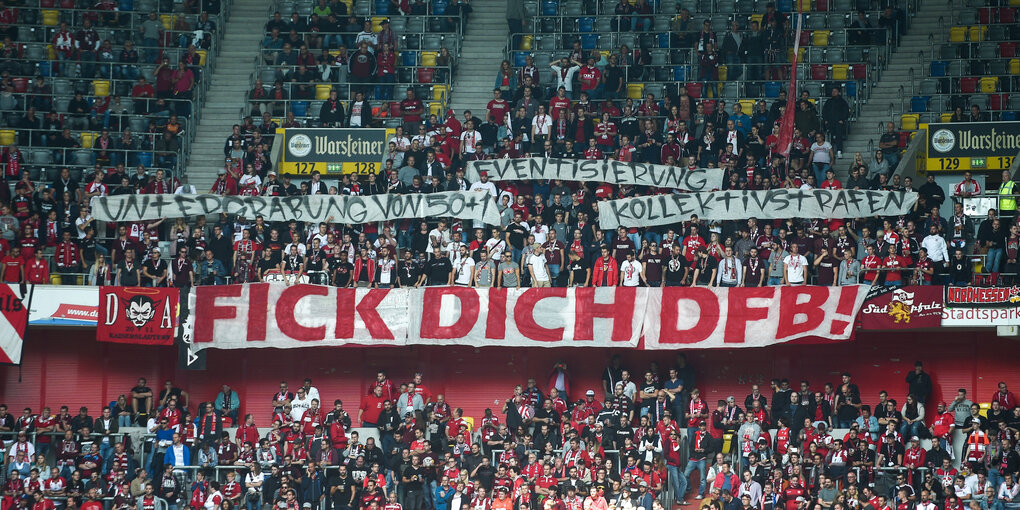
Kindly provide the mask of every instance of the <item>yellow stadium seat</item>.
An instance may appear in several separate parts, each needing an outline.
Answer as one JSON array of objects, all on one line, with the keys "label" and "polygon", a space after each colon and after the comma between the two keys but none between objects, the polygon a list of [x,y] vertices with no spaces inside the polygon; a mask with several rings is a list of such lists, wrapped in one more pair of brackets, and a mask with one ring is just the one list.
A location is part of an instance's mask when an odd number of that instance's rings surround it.
[{"label": "yellow stadium seat", "polygon": [[724,65],[720,65],[718,69],[718,76],[720,81],[726,81],[728,76],[728,66]]},{"label": "yellow stadium seat", "polygon": [[461,418],[468,424],[468,428],[469,432],[470,432],[474,430],[474,425],[475,421],[473,417],[465,416]]},{"label": "yellow stadium seat", "polygon": [[160,20],[162,25],[165,30],[171,30],[176,20],[176,15],[164,14],[160,16]]},{"label": "yellow stadium seat", "polygon": [[347,12],[352,12],[353,10],[353,0],[341,0],[347,7]]},{"label": "yellow stadium seat", "polygon": [[328,54],[334,57],[339,56],[340,52],[340,50],[338,49],[336,50],[329,50]]},{"label": "yellow stadium seat", "polygon": [[55,26],[59,24],[59,11],[55,10],[43,10],[42,13],[43,25],[50,26]]},{"label": "yellow stadium seat", "polygon": [[1010,0],[1009,3],[1010,6],[1020,6],[1020,0]]},{"label": "yellow stadium seat", "polygon": [[432,90],[432,94],[433,100],[440,101],[445,101],[447,97],[448,91],[447,85],[443,85],[433,85]]},{"label": "yellow stadium seat", "polygon": [[826,46],[829,44],[830,30],[817,30],[812,33],[812,45],[817,46]]},{"label": "yellow stadium seat", "polygon": [[906,130],[914,130],[918,129],[919,115],[917,114],[905,114],[901,116],[901,129]]},{"label": "yellow stadium seat", "polygon": [[806,12],[811,12],[813,5],[813,0],[799,0],[799,10]]},{"label": "yellow stadium seat", "polygon": [[742,112],[747,115],[752,115],[754,106],[756,101],[749,99],[738,100],[738,104],[740,104]]},{"label": "yellow stadium seat", "polygon": [[734,445],[734,438],[735,434],[724,434],[723,440],[724,440],[722,447],[722,453],[727,454],[731,452]]},{"label": "yellow stadium seat", "polygon": [[426,67],[432,67],[436,66],[436,60],[439,53],[432,51],[423,51],[421,53],[422,65]]},{"label": "yellow stadium seat", "polygon": [[15,142],[16,130],[5,129],[0,131],[0,146],[6,147]]},{"label": "yellow stadium seat", "polygon": [[627,88],[627,97],[630,99],[639,100],[643,98],[643,91],[644,85],[641,83],[628,83]]},{"label": "yellow stadium seat", "polygon": [[600,50],[599,53],[600,55],[608,60],[609,57],[611,53],[611,51],[607,50]]},{"label": "yellow stadium seat", "polygon": [[430,115],[434,115],[439,116],[442,114],[442,108],[443,106],[441,102],[437,101],[429,102],[429,109]]},{"label": "yellow stadium seat", "polygon": [[845,64],[836,64],[832,66],[832,78],[835,80],[847,80],[848,78],[849,65]]},{"label": "yellow stadium seat", "polygon": [[532,49],[532,45],[534,36],[530,34],[523,36],[521,40],[519,47],[520,50],[530,51]]},{"label": "yellow stadium seat", "polygon": [[1010,74],[1014,74],[1015,75],[1020,74],[1020,59],[1011,59],[1009,63],[1009,70]]},{"label": "yellow stadium seat", "polygon": [[759,23],[759,27],[761,27],[763,18],[763,14],[754,14],[750,16],[750,21]]},{"label": "yellow stadium seat", "polygon": [[372,31],[377,33],[382,30],[381,22],[387,17],[377,17],[372,18],[371,22],[372,26]]},{"label": "yellow stadium seat", "polygon": [[997,91],[998,85],[998,77],[981,77],[979,81],[979,85],[981,93],[993,93]]},{"label": "yellow stadium seat", "polygon": [[52,44],[47,44],[47,51],[48,59],[51,60],[56,60],[57,56],[56,51]]},{"label": "yellow stadium seat", "polygon": [[199,56],[199,65],[201,66],[205,66],[207,59],[207,51],[205,50],[199,50],[196,52]]},{"label": "yellow stadium seat", "polygon": [[80,132],[80,143],[83,148],[87,149],[92,147],[94,139],[97,137],[96,133],[88,131]]},{"label": "yellow stadium seat", "polygon": [[316,92],[315,96],[316,100],[328,100],[330,95],[330,91],[332,90],[332,86],[328,84],[316,84]]},{"label": "yellow stadium seat", "polygon": [[987,33],[988,27],[981,25],[971,26],[969,29],[969,37],[971,42],[975,42],[984,41]]},{"label": "yellow stadium seat", "polygon": [[52,285],[60,285],[62,284],[62,280],[61,275],[57,274],[51,274],[50,276],[50,280]]},{"label": "yellow stadium seat", "polygon": [[979,406],[979,415],[983,417],[987,417],[987,413],[990,409],[992,404],[988,403],[980,403]]},{"label": "yellow stadium seat", "polygon": [[966,42],[967,27],[954,26],[950,28],[950,33],[949,42]]},{"label": "yellow stadium seat", "polygon": [[[804,62],[805,58],[806,48],[801,46],[797,54],[797,58],[798,62]],[[788,60],[792,60],[794,55],[792,46],[788,50],[788,54],[787,56]]]},{"label": "yellow stadium seat", "polygon": [[940,121],[944,123],[952,122],[952,118],[953,114],[951,113],[942,113],[940,117]]},{"label": "yellow stadium seat", "polygon": [[106,80],[93,80],[93,87],[94,95],[98,97],[104,97],[110,95],[110,81]]}]

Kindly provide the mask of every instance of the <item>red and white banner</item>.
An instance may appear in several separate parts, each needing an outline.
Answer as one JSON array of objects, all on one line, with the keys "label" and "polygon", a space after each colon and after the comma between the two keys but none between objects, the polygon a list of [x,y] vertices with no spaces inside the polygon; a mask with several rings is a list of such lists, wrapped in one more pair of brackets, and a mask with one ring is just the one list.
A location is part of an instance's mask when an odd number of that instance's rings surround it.
[{"label": "red and white banner", "polygon": [[175,288],[149,287],[124,287],[102,286],[99,292],[99,320],[97,326],[97,340],[103,342],[125,343],[147,345],[173,345],[177,323],[179,304],[179,290]]},{"label": "red and white banner", "polygon": [[856,315],[866,297],[866,290],[859,286],[833,287],[804,286],[746,287],[724,288],[694,287],[670,287],[650,290],[644,325],[645,345],[646,349],[759,347],[809,337],[831,340],[845,340],[850,337]]},{"label": "red and white banner", "polygon": [[207,348],[231,349],[268,347],[281,348],[358,344],[383,345],[433,344],[442,345],[553,347],[581,346],[637,348],[643,335],[645,349],[757,347],[809,337],[831,340],[847,340],[867,292],[862,287],[666,288],[573,288],[479,289],[459,287],[434,287],[414,289],[342,289],[313,285],[287,285],[280,283],[193,287],[189,303],[194,316],[185,326],[185,338],[195,351]]},{"label": "red and white banner", "polygon": [[[18,285],[0,285],[0,332],[0,364],[20,364],[29,315],[29,310],[25,302],[31,299],[27,296],[22,296]],[[36,287],[32,285],[30,289]]]},{"label": "red and white banner", "polygon": [[283,283],[256,283],[239,285],[193,287],[189,300],[191,317],[185,327],[185,338],[193,342],[193,351],[210,347],[227,349],[248,348],[286,348],[322,345],[369,344],[406,345],[412,293],[420,294],[420,290],[386,289],[349,289],[303,284],[289,286]]},{"label": "red and white banner", "polygon": [[872,286],[860,313],[861,328],[865,330],[909,329],[918,328],[936,328],[941,325],[943,312],[943,288],[939,286],[914,286],[898,287]]}]

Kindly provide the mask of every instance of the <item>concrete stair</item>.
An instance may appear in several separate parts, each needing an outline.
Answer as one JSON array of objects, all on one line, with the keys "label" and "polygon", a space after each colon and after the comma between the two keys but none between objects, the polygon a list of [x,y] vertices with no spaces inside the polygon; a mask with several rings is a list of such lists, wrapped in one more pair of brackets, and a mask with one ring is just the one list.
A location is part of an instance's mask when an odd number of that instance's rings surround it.
[{"label": "concrete stair", "polygon": [[224,28],[225,32],[215,70],[212,76],[207,98],[197,130],[187,168],[188,180],[201,192],[207,192],[215,180],[217,171],[223,167],[224,157],[222,150],[226,138],[231,134],[232,126],[241,122],[241,115],[250,86],[255,60],[259,53],[259,42],[262,38],[262,28],[268,19],[266,14],[272,0],[234,0],[231,11],[231,15]]},{"label": "concrete stair", "polygon": [[[889,60],[868,101],[863,107],[844,144],[843,157],[837,166],[837,177],[845,180],[848,176],[848,168],[856,151],[860,152],[866,162],[870,160],[878,144],[879,137],[885,132],[885,122],[894,121],[899,129],[899,114],[909,113],[909,101],[913,93],[913,86],[923,78],[927,68],[926,62],[931,60],[931,37],[937,42],[948,38],[946,33],[939,33],[939,18],[947,15],[944,2],[940,0],[920,0],[917,14],[912,18],[909,30],[901,39],[901,43],[890,56]],[[903,90],[903,103],[901,108],[901,86]],[[910,81],[913,72],[913,85]]]},{"label": "concrete stair", "polygon": [[472,110],[475,116],[483,118],[485,107],[492,98],[492,92],[496,74],[503,57],[509,30],[506,20],[506,0],[472,0],[473,12],[467,25],[451,96],[451,107],[455,109],[458,117],[462,118],[464,109]]}]

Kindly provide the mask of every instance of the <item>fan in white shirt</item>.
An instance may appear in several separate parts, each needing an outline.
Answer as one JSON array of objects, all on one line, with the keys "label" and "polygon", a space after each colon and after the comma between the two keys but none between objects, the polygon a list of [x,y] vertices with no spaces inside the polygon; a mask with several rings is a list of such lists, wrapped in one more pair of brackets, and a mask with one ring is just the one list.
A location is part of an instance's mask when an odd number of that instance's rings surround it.
[{"label": "fan in white shirt", "polygon": [[619,268],[621,285],[628,287],[636,287],[640,285],[640,278],[642,270],[642,263],[634,259],[634,252],[627,253],[627,259],[621,263]]}]

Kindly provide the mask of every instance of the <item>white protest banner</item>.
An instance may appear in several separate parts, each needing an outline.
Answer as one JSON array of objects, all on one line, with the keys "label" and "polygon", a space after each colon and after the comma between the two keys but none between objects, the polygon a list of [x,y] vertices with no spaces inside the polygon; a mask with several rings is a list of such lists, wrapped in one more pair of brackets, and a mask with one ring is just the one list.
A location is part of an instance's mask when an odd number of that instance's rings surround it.
[{"label": "white protest banner", "polygon": [[758,347],[808,337],[832,341],[848,339],[867,292],[856,286],[729,288],[687,287],[645,288],[621,287],[486,289],[449,286],[403,289],[346,289],[306,284],[259,283],[238,285],[193,287],[188,301],[194,314],[186,324],[183,337],[194,353],[207,348],[231,349],[358,345],[451,345],[537,347],[638,347],[641,335],[645,337],[643,349]]},{"label": "white protest banner", "polygon": [[649,294],[643,331],[646,349],[674,349],[684,347],[708,348],[759,347],[809,337],[831,340],[847,340],[852,332],[856,316],[867,296],[866,287],[858,286],[830,287],[808,286],[785,286],[781,287],[738,287],[730,288],[688,287],[664,287],[662,291]]},{"label": "white protest banner", "polygon": [[92,215],[100,221],[126,222],[225,213],[252,218],[261,215],[268,221],[288,221],[292,219],[300,221],[354,224],[404,218],[449,217],[481,221],[494,225],[500,225],[500,216],[495,199],[485,194],[459,191],[424,194],[390,194],[363,196],[325,195],[309,195],[282,197],[253,197],[206,195],[138,194],[97,197],[92,200]]},{"label": "white protest banner", "polygon": [[322,345],[370,344],[405,345],[407,340],[409,300],[414,296],[409,290],[357,289],[302,284],[289,286],[280,282],[216,286],[201,286],[193,288],[189,296],[189,308],[194,313],[189,326],[193,352],[209,347],[226,349],[249,348],[287,348]]},{"label": "white protest banner", "polygon": [[849,218],[902,215],[910,212],[918,196],[916,192],[890,191],[776,189],[772,190],[747,191],[743,190],[702,193],[680,193],[629,198],[599,202],[599,225],[604,231],[621,227],[640,227],[669,224],[687,220],[693,214],[704,220],[740,220],[752,217],[761,219],[810,218]]},{"label": "white protest banner", "polygon": [[480,172],[485,171],[492,181],[513,180],[547,179],[585,182],[590,181],[680,189],[695,192],[703,192],[721,188],[723,183],[723,168],[690,168],[679,166],[623,162],[611,160],[600,161],[551,158],[521,158],[468,161],[465,176],[470,181],[480,180]]}]

